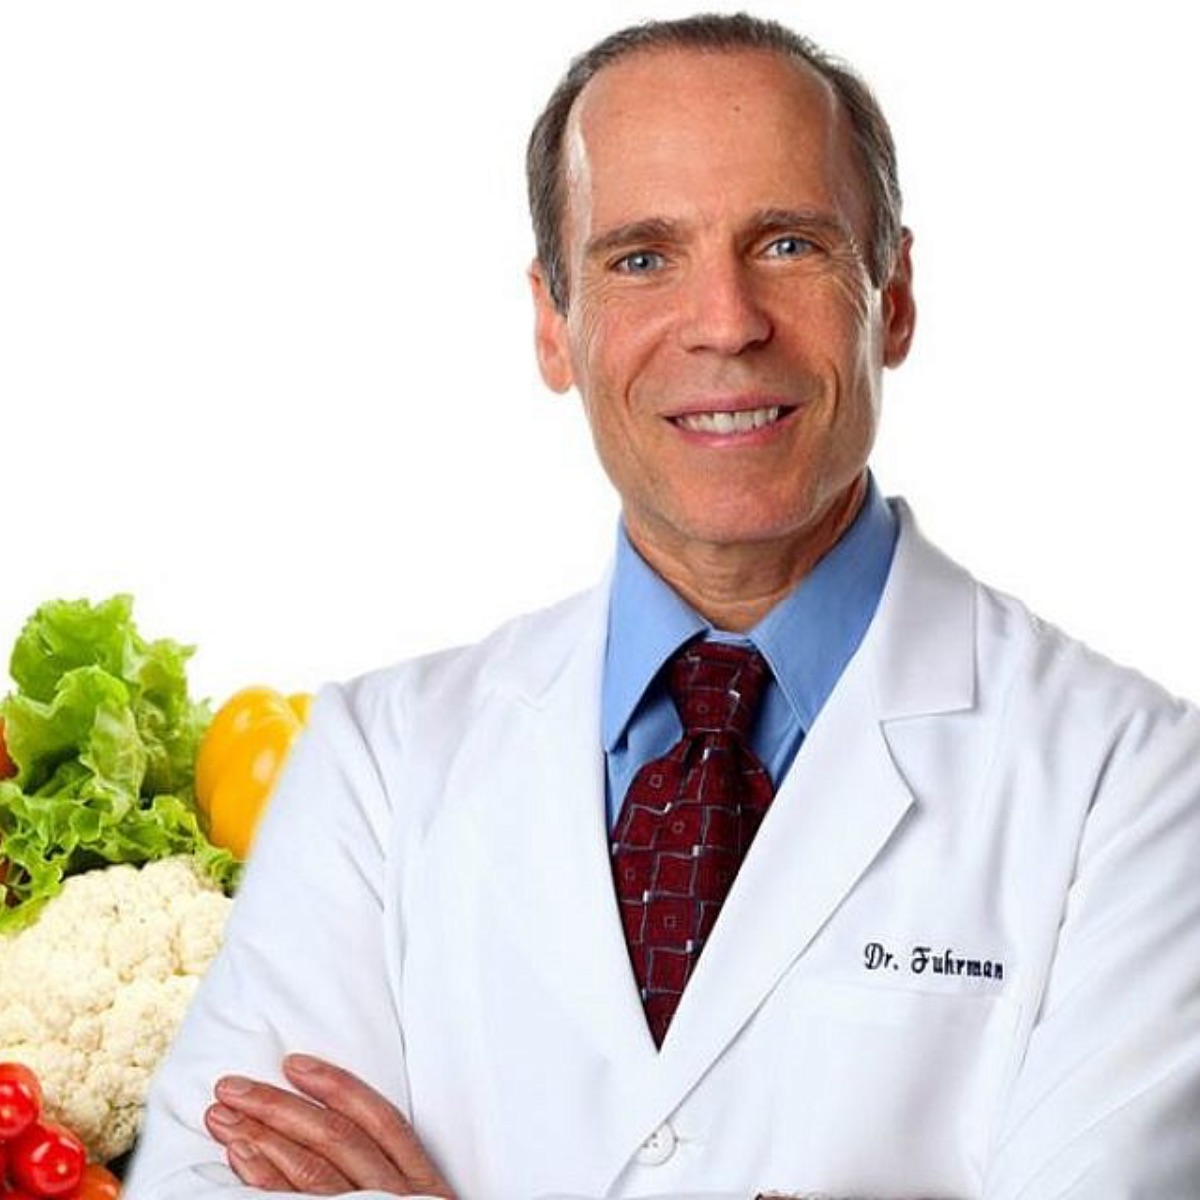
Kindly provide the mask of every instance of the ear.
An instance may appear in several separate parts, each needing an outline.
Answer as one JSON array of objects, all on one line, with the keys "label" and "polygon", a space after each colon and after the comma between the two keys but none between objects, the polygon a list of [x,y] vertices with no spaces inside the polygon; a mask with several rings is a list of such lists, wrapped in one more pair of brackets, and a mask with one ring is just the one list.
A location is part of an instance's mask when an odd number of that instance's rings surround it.
[{"label": "ear", "polygon": [[528,275],[531,287],[535,312],[535,346],[541,376],[548,387],[559,394],[565,392],[573,385],[573,374],[570,358],[565,315],[558,310],[550,294],[549,286],[542,265],[536,259],[530,267]]},{"label": "ear", "polygon": [[908,355],[915,327],[916,309],[912,286],[911,246],[913,238],[910,230],[904,228],[901,235],[901,240],[891,274],[882,291],[883,339],[883,364],[888,367],[898,367]]}]

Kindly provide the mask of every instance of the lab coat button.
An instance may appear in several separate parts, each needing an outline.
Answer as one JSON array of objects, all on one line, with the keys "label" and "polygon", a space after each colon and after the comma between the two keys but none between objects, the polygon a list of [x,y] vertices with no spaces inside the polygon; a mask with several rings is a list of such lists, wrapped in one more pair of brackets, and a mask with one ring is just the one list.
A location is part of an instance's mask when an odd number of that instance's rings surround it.
[{"label": "lab coat button", "polygon": [[676,1135],[669,1124],[664,1123],[651,1134],[638,1149],[635,1156],[637,1163],[644,1166],[658,1166],[669,1160],[674,1153],[677,1145]]}]

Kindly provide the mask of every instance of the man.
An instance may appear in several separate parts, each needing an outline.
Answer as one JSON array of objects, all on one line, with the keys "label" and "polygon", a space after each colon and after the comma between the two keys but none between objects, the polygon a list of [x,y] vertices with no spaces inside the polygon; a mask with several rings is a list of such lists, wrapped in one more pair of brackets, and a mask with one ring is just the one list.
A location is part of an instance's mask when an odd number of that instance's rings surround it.
[{"label": "man", "polygon": [[577,62],[541,118],[529,154],[539,257],[531,272],[541,373],[554,390],[579,389],[601,459],[622,498],[623,527],[612,579],[592,593],[509,625],[479,646],[434,656],[324,692],[265,824],[221,953],[157,1082],[129,1195],[167,1200],[275,1191],[480,1196],[753,1194],[1119,1200],[1200,1196],[1200,871],[1200,719],[1195,711],[1052,630],[948,561],[921,537],[903,503],[884,504],[868,474],[883,369],[903,362],[914,330],[909,234],[901,226],[890,134],[864,87],[806,43],[774,25],[726,16],[655,25],[615,35]]}]

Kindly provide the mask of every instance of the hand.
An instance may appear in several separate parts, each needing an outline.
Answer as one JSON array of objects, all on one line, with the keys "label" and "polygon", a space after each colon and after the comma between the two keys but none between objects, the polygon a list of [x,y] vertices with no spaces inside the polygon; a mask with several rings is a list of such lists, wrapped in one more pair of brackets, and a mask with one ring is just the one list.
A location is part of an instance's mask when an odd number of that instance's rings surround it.
[{"label": "hand", "polygon": [[219,1080],[215,1089],[217,1102],[205,1112],[205,1123],[211,1135],[225,1147],[230,1166],[245,1185],[271,1191],[295,1191],[332,1195],[359,1190],[374,1190],[396,1195],[431,1194],[453,1200],[453,1193],[402,1114],[392,1103],[351,1073],[315,1057],[296,1054],[284,1058],[283,1073],[300,1094],[234,1075]]}]

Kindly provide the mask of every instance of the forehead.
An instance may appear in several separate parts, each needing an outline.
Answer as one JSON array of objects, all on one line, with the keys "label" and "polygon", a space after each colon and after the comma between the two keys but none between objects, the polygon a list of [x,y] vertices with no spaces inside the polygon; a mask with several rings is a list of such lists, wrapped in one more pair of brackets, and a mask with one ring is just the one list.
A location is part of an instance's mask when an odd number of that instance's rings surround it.
[{"label": "forehead", "polygon": [[573,109],[566,130],[563,159],[569,220],[593,225],[598,219],[639,219],[645,206],[703,204],[708,199],[756,199],[763,207],[809,204],[839,208],[857,230],[866,211],[861,177],[848,119],[833,87],[806,64],[770,50],[710,50],[668,48],[638,51],[601,70],[584,88]]}]

